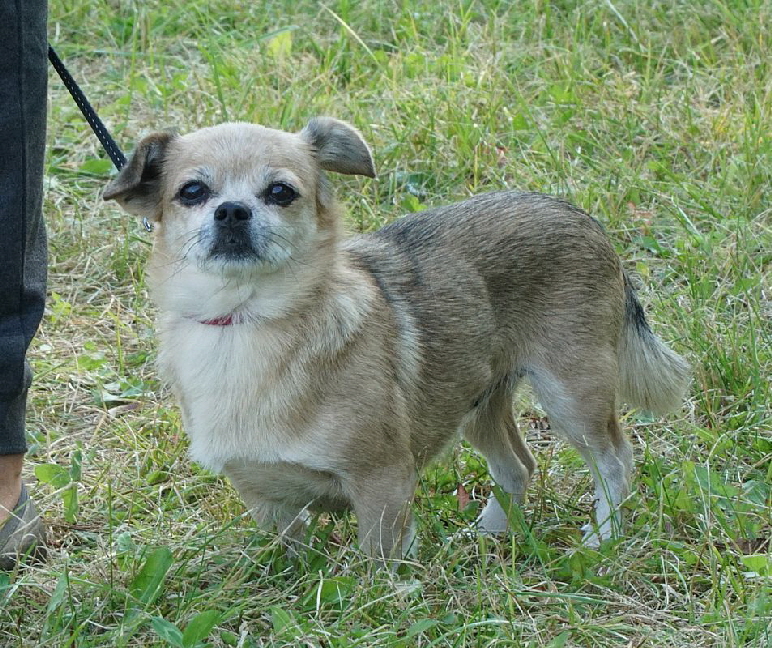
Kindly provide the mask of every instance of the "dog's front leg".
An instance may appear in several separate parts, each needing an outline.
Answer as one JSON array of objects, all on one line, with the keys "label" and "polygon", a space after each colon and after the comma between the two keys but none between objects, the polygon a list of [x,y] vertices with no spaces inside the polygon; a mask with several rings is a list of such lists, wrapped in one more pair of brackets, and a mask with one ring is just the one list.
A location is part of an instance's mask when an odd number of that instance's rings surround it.
[{"label": "dog's front leg", "polygon": [[293,557],[300,555],[308,545],[308,532],[311,516],[306,508],[300,510],[289,508],[277,503],[253,499],[249,502],[245,497],[245,502],[249,507],[250,514],[260,528],[269,531],[276,531],[282,544],[286,549],[289,555]]},{"label": "dog's front leg", "polygon": [[416,550],[413,516],[410,508],[416,485],[416,473],[411,459],[408,464],[378,468],[357,476],[349,481],[348,489],[358,524],[358,538],[360,547],[363,551],[382,564],[389,564],[390,560],[400,560],[413,554]]},{"label": "dog's front leg", "polygon": [[259,470],[249,465],[228,465],[225,472],[243,500],[250,514],[260,528],[267,531],[277,531],[282,542],[292,553],[296,553],[306,542],[310,516],[306,508],[295,506],[296,497],[291,497],[292,485],[282,484],[278,478],[282,470],[274,466],[262,466]]}]

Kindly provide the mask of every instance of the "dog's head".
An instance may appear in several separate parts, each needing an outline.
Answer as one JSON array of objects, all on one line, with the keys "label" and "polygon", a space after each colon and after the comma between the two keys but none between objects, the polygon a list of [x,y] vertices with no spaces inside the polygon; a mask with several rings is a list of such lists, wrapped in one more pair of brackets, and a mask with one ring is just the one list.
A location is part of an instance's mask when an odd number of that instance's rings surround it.
[{"label": "dog's head", "polygon": [[142,140],[125,166],[104,192],[105,199],[116,200],[125,210],[159,224],[156,243],[167,260],[193,262],[199,271],[225,276],[245,271],[265,273],[274,272],[293,259],[301,263],[308,260],[316,245],[336,230],[332,193],[323,171],[374,176],[374,165],[369,148],[357,130],[343,122],[323,117],[314,119],[299,133],[289,133],[244,123],[231,123],[203,129],[184,136],[157,132]]}]

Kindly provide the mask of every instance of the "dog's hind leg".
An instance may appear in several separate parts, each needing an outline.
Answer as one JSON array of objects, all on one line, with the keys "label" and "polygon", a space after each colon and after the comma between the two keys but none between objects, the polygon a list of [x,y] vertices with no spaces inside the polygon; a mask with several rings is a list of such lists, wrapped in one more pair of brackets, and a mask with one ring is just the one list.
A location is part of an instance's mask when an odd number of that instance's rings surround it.
[{"label": "dog's hind leg", "polygon": [[614,352],[594,349],[580,360],[569,364],[555,363],[548,369],[536,368],[528,375],[538,399],[549,417],[551,427],[566,437],[578,450],[587,464],[594,479],[596,506],[596,526],[584,526],[586,545],[597,546],[601,541],[620,535],[622,520],[620,507],[629,492],[629,483],[633,460],[632,446],[620,428],[616,411],[616,360]]},{"label": "dog's hind leg", "polygon": [[[524,501],[529,481],[536,467],[536,463],[517,427],[513,412],[513,395],[517,384],[506,379],[482,399],[468,416],[463,425],[463,434],[470,444],[486,457],[492,478],[503,490],[512,496],[512,500],[515,505],[521,505]],[[508,515],[495,496],[491,496],[476,523],[477,529],[484,533],[494,534],[503,533],[508,530]]]}]

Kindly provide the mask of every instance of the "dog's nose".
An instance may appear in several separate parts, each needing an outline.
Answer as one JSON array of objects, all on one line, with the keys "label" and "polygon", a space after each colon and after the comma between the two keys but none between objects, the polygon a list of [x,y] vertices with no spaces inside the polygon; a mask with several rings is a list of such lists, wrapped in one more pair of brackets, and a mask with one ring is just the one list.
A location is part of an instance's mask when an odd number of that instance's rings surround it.
[{"label": "dog's nose", "polygon": [[225,224],[229,224],[241,221],[245,221],[251,219],[252,215],[250,208],[242,203],[236,202],[224,202],[215,209],[214,217],[215,221]]}]

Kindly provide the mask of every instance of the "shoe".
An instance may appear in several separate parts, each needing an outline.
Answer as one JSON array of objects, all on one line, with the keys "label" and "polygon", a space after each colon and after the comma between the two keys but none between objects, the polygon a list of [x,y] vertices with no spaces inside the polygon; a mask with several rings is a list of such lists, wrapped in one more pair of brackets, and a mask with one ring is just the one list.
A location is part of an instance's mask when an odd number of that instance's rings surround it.
[{"label": "shoe", "polygon": [[45,541],[45,528],[35,506],[27,491],[26,486],[22,484],[21,492],[16,506],[9,517],[0,527],[0,571],[11,571],[20,563],[27,559],[42,559],[46,554]]}]

